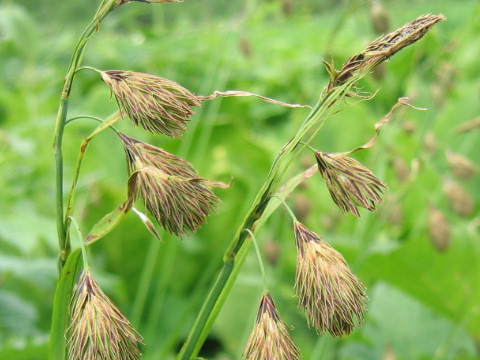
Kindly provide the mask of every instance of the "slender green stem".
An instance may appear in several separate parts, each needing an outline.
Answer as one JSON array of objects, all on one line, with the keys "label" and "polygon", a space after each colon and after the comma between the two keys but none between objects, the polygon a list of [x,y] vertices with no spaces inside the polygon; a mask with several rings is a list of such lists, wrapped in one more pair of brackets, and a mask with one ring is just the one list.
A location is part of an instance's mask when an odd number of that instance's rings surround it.
[{"label": "slender green stem", "polygon": [[271,196],[277,198],[278,198],[282,204],[283,204],[293,221],[298,221],[295,215],[291,209],[287,204],[284,199],[276,195]]},{"label": "slender green stem", "polygon": [[87,41],[93,36],[98,29],[99,24],[102,20],[115,6],[115,0],[103,0],[97,11],[93,20],[85,29],[79,40],[75,49],[65,77],[64,84],[62,89],[59,108],[57,113],[54,137],[54,148],[56,172],[56,201],[57,223],[57,229],[60,252],[59,257],[59,268],[63,268],[70,251],[70,245],[67,235],[67,227],[65,221],[63,203],[63,161],[62,146],[68,108],[68,103],[74,77],[82,58]]},{"label": "slender green stem", "polygon": [[[120,112],[116,112],[99,125],[89,136],[82,141],[77,162],[75,169],[75,173],[69,197],[65,218],[65,225],[68,230],[70,223],[71,216],[73,212],[75,196],[80,170],[83,160],[83,158],[89,143],[95,136],[106,129],[110,127],[121,118]],[[68,240],[68,233],[67,235],[66,235]]]},{"label": "slender green stem", "polygon": [[88,261],[87,257],[86,248],[83,235],[78,224],[72,216],[69,216],[69,221],[73,224],[74,228],[76,231],[81,247],[83,262],[83,264],[84,270],[88,270],[89,266],[88,265]]},{"label": "slender green stem", "polygon": [[263,280],[264,288],[264,293],[267,292],[267,279],[263,261],[261,255],[257,240],[253,233],[250,229],[245,229],[245,231],[249,234],[252,239],[255,249],[259,264]]}]

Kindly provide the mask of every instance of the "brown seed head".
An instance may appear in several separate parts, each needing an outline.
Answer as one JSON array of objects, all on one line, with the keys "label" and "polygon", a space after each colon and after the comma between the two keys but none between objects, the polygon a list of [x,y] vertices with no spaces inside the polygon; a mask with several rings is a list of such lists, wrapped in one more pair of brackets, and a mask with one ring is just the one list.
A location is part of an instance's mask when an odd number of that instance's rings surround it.
[{"label": "brown seed head", "polygon": [[98,286],[90,272],[83,271],[77,284],[72,302],[72,321],[67,333],[69,333],[68,342],[68,360],[89,360],[94,359],[117,360],[130,360],[141,359],[141,352],[137,345],[142,342],[142,338],[121,312],[103,292]]},{"label": "brown seed head", "polygon": [[450,180],[446,180],[444,184],[444,191],[450,206],[453,211],[458,215],[464,217],[469,217],[472,215],[474,208],[474,204],[471,197],[468,193],[463,186],[456,182]]},{"label": "brown seed head", "polygon": [[371,211],[375,210],[375,203],[381,204],[382,200],[382,188],[386,188],[386,185],[375,176],[370,170],[354,159],[343,154],[327,153],[316,151],[315,154],[320,174],[325,180],[333,201],[345,212],[350,211],[358,217],[360,217],[357,206],[363,207]]},{"label": "brown seed head", "polygon": [[320,333],[328,331],[334,336],[340,336],[351,333],[355,326],[355,318],[360,325],[362,321],[367,299],[365,287],[351,271],[344,257],[316,234],[295,220],[294,225],[295,236],[298,253],[295,287],[296,293],[299,298],[299,306],[306,311],[309,326],[314,328]]},{"label": "brown seed head", "polygon": [[300,351],[289,334],[286,326],[279,316],[272,298],[269,292],[262,296],[262,297],[256,320],[255,326],[250,336],[246,349],[242,355],[242,359],[247,360],[271,360],[275,359],[288,360],[301,360]]},{"label": "brown seed head", "polygon": [[429,213],[428,225],[430,238],[432,244],[439,252],[443,252],[447,250],[450,244],[450,228],[448,219],[443,212],[434,206],[430,206]]},{"label": "brown seed head", "polygon": [[327,70],[331,77],[327,90],[330,90],[337,86],[344,84],[347,80],[358,74],[365,74],[369,72],[376,66],[386,60],[405,47],[421,39],[437,22],[447,20],[443,15],[436,15],[428,14],[419,17],[393,32],[383,36],[370,43],[362,52],[350,58],[344,65],[340,71],[335,70],[334,64],[325,63]]},{"label": "brown seed head", "polygon": [[379,35],[385,33],[390,30],[390,17],[388,12],[381,2],[377,0],[373,0],[371,4],[370,18],[374,32]]},{"label": "brown seed head", "polygon": [[471,160],[464,156],[451,151],[447,151],[446,155],[448,164],[452,172],[460,179],[469,181],[473,179],[478,171],[478,168]]},{"label": "brown seed head", "polygon": [[102,72],[102,78],[108,84],[116,98],[118,104],[123,116],[128,116],[135,125],[141,125],[144,129],[153,133],[161,133],[173,137],[181,138],[190,117],[194,112],[192,106],[200,106],[200,103],[195,95],[175,82],[149,74],[129,71],[110,70]]},{"label": "brown seed head", "polygon": [[134,139],[123,134],[119,134],[124,143],[129,171],[135,180],[131,190],[133,201],[140,197],[145,203],[147,209],[156,219],[160,225],[170,232],[177,235],[196,230],[204,223],[209,213],[220,201],[210,189],[210,186],[221,186],[220,184],[198,177],[197,172],[190,163],[161,149]]}]

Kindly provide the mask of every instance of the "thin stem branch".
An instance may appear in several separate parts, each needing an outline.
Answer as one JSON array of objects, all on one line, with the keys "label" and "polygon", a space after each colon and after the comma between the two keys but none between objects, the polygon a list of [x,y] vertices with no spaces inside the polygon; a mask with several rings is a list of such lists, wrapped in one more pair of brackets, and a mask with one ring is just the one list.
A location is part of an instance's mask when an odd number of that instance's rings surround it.
[{"label": "thin stem branch", "polygon": [[267,279],[263,261],[261,255],[257,240],[253,233],[250,229],[245,229],[245,231],[249,234],[252,239],[254,245],[260,268],[263,280],[264,289],[264,293],[267,292]]},{"label": "thin stem branch", "polygon": [[75,49],[65,77],[64,84],[62,89],[59,108],[57,114],[54,135],[54,147],[56,174],[56,199],[57,227],[58,239],[60,252],[59,257],[59,268],[62,269],[70,251],[70,244],[67,235],[67,228],[65,220],[63,204],[63,161],[62,146],[68,108],[68,103],[74,77],[82,58],[87,41],[95,34],[101,21],[115,6],[115,0],[103,0],[97,11],[93,20],[85,29],[79,40]]},{"label": "thin stem branch", "polygon": [[[89,144],[92,139],[98,134],[108,128],[109,128],[122,117],[119,111],[113,114],[103,122],[86,138],[82,141],[77,162],[75,169],[75,173],[69,197],[65,218],[65,225],[68,230],[71,220],[71,216],[73,212],[76,189],[81,167],[83,160],[84,155]],[[67,238],[68,240],[68,233]]]}]

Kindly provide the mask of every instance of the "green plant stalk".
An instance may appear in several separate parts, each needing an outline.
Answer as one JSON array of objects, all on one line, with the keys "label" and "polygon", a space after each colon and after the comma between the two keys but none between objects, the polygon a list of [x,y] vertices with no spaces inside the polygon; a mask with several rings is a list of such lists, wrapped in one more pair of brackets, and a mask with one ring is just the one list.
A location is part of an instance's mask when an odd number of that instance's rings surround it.
[{"label": "green plant stalk", "polygon": [[60,252],[59,257],[59,270],[63,268],[70,252],[70,243],[67,236],[67,227],[65,221],[63,202],[63,161],[62,146],[68,108],[68,103],[74,77],[81,61],[87,41],[98,31],[99,24],[106,15],[115,8],[115,0],[103,0],[98,9],[93,19],[83,32],[77,44],[67,71],[62,89],[59,108],[57,114],[54,135],[54,146],[56,177],[56,211],[58,240]]},{"label": "green plant stalk", "polygon": [[[245,240],[248,235],[247,229],[253,232],[257,221],[261,220],[272,195],[278,190],[279,184],[292,161],[299,152],[297,147],[309,132],[317,133],[323,124],[335,103],[343,100],[353,85],[370,72],[369,68],[354,76],[345,83],[329,92],[324,91],[319,100],[293,138],[286,144],[282,148],[275,159],[264,183],[257,195],[252,206],[248,212],[245,219],[226,251],[223,260],[224,264],[217,279],[205,301],[184,345],[177,357],[178,360],[189,360],[197,355],[210,330],[217,315],[226,299],[235,278],[243,264],[247,252],[244,248]],[[246,254],[243,256],[238,256],[241,252]],[[302,148],[309,144],[307,142]]]},{"label": "green plant stalk", "polygon": [[65,334],[67,330],[69,322],[69,303],[73,293],[73,289],[79,272],[82,266],[81,248],[78,248],[72,253],[62,271],[57,285],[54,300],[51,330],[50,335],[50,339],[49,360],[64,360],[66,353],[66,339]]},{"label": "green plant stalk", "polygon": [[[117,111],[109,117],[103,122],[86,138],[82,141],[77,162],[75,169],[74,179],[73,180],[66,211],[64,222],[66,229],[68,229],[71,221],[71,216],[73,213],[74,203],[77,184],[84,155],[89,144],[92,139],[98,134],[106,129],[110,127],[122,117],[119,111]],[[68,241],[69,236],[67,231],[66,236],[66,240]]]}]

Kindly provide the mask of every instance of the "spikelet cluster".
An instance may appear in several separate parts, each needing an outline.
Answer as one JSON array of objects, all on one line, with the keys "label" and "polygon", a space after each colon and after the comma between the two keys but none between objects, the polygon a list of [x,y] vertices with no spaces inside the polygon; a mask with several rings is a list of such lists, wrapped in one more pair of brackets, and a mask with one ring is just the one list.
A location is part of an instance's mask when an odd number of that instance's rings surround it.
[{"label": "spikelet cluster", "polygon": [[199,177],[194,167],[187,161],[149,144],[136,140],[120,133],[120,137],[123,141],[126,154],[128,167],[133,184],[131,188],[131,195],[134,201],[138,198],[142,199],[148,210],[161,226],[171,233],[178,235],[197,230],[205,221],[209,213],[220,201],[216,195],[210,190],[210,186],[220,186],[219,184]]},{"label": "spikelet cluster", "polygon": [[128,116],[134,124],[142,126],[144,129],[153,133],[161,133],[168,136],[181,138],[191,115],[194,113],[192,107],[201,105],[195,95],[175,82],[154,75],[138,72],[114,70],[108,70],[101,73],[103,79],[111,89],[124,116]]},{"label": "spikelet cluster", "polygon": [[272,298],[268,291],[262,297],[256,320],[255,326],[251,334],[246,348],[242,356],[242,360],[271,360],[275,359],[284,360],[301,360],[300,352],[290,335],[285,324],[280,318]]},{"label": "spikelet cluster", "polygon": [[90,360],[94,359],[111,360],[132,360],[141,359],[141,352],[137,344],[142,343],[142,338],[121,312],[103,292],[94,279],[90,272],[84,270],[80,276],[72,301],[72,320],[68,331],[68,360]]},{"label": "spikelet cluster", "polygon": [[363,207],[371,211],[375,210],[375,203],[380,204],[382,201],[382,189],[386,188],[386,185],[374,175],[371,171],[356,160],[341,153],[328,153],[316,151],[315,154],[320,174],[325,180],[332,198],[339,208],[346,212],[350,211],[358,217],[361,217],[357,207]]},{"label": "spikelet cluster", "polygon": [[427,14],[423,15],[392,32],[377,39],[371,43],[361,52],[355,55],[348,60],[340,71],[336,70],[333,63],[331,64],[325,62],[326,68],[330,75],[330,82],[327,89],[330,90],[337,86],[344,84],[347,80],[358,74],[370,71],[376,66],[389,58],[407,46],[412,44],[422,38],[437,22],[444,21],[446,18],[442,15]]},{"label": "spikelet cluster", "polygon": [[340,336],[351,333],[356,325],[362,322],[367,301],[366,288],[351,271],[344,257],[316,234],[299,222],[295,220],[294,227],[296,244],[298,252],[295,288],[296,293],[299,298],[299,307],[306,312],[309,326],[314,328],[320,333],[328,331],[334,336]]}]

